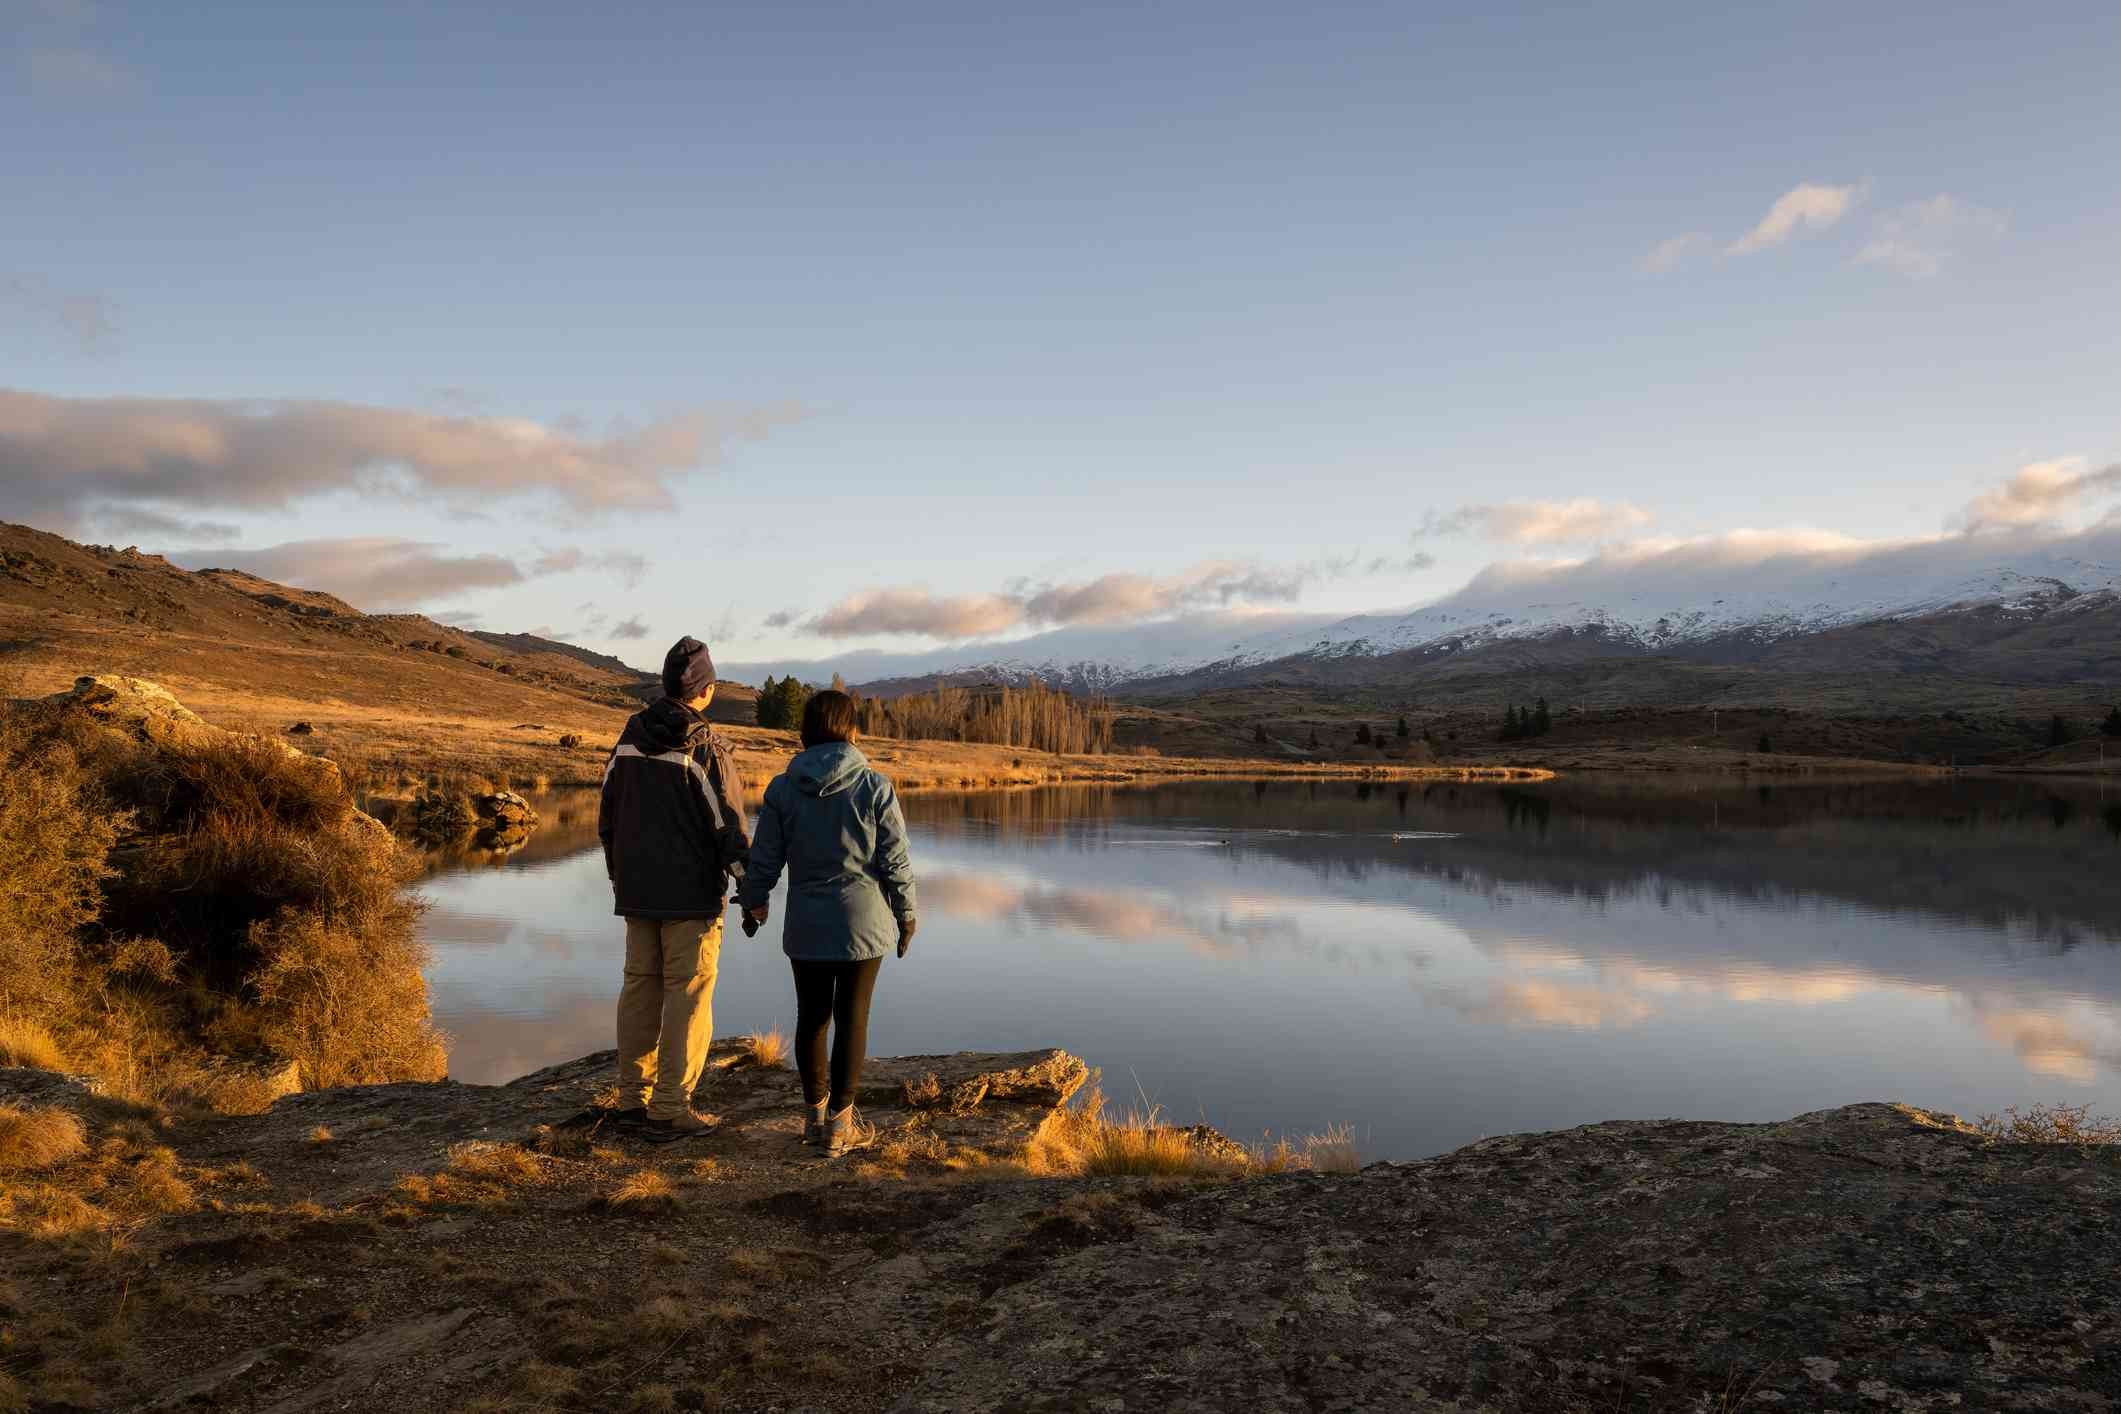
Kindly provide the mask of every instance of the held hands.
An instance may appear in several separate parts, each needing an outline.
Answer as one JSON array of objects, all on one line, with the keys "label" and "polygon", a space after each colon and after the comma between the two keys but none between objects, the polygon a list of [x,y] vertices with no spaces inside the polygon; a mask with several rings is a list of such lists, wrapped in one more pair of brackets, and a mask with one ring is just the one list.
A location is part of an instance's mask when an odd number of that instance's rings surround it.
[{"label": "held hands", "polygon": [[767,921],[769,914],[769,905],[762,903],[756,906],[744,909],[742,924],[746,937],[755,937],[760,927]]},{"label": "held hands", "polygon": [[899,919],[899,936],[897,946],[897,956],[902,959],[906,956],[909,947],[917,930],[917,919],[913,916],[909,915]]}]

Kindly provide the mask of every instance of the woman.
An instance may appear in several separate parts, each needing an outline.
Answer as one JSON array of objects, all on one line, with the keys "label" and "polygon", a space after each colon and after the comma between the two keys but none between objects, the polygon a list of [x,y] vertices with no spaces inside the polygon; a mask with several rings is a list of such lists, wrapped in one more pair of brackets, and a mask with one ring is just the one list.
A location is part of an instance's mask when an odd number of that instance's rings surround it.
[{"label": "woman", "polygon": [[[791,961],[797,996],[796,1050],[807,1109],[802,1139],[837,1157],[862,1143],[853,1104],[865,1055],[868,1011],[881,961],[894,944],[902,959],[916,931],[915,896],[903,817],[892,785],[857,750],[854,701],[842,691],[814,693],[802,714],[802,750],[765,790],[739,895],[749,933],[768,918],[768,897],[785,866],[790,876],[782,947]],[[825,1032],[832,1028],[828,1089]]]}]

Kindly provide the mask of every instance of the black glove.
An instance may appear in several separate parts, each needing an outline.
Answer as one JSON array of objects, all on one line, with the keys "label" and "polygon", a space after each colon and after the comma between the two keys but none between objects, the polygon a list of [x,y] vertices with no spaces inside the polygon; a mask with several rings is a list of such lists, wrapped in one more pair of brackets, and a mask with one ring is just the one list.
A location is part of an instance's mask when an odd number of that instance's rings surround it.
[{"label": "black glove", "polygon": [[917,919],[913,916],[909,915],[899,919],[899,936],[897,946],[897,955],[900,959],[905,957],[911,942],[917,930]]},{"label": "black glove", "polygon": [[741,922],[742,930],[747,938],[755,937],[761,924],[748,913],[743,913]]}]

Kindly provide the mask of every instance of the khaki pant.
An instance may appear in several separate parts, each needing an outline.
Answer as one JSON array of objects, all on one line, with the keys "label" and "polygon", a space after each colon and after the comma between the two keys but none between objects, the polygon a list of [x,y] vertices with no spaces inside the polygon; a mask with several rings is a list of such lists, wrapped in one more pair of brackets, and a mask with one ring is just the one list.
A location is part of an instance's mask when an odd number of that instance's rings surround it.
[{"label": "khaki pant", "polygon": [[660,920],[627,918],[624,978],[617,1009],[618,1080],[622,1105],[646,1104],[650,1119],[667,1120],[685,1111],[703,1071],[712,1037],[712,995],[717,975],[722,920]]}]

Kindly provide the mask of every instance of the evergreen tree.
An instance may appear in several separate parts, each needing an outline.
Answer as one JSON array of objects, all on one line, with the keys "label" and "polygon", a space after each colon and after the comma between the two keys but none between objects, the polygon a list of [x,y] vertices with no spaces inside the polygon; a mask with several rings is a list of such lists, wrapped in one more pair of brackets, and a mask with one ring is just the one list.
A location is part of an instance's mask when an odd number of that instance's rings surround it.
[{"label": "evergreen tree", "polygon": [[1263,723],[1255,724],[1254,743],[1259,744],[1268,744],[1269,738]]},{"label": "evergreen tree", "polygon": [[1536,700],[1530,730],[1531,735],[1545,735],[1551,730],[1551,716],[1547,700],[1542,696]]},{"label": "evergreen tree", "polygon": [[759,726],[770,729],[781,726],[778,716],[780,701],[775,680],[769,675],[765,679],[759,691],[755,707],[756,722]]},{"label": "evergreen tree", "polygon": [[1355,732],[1355,742],[1360,745],[1371,745],[1372,737],[1371,729],[1367,723],[1359,723]]},{"label": "evergreen tree", "polygon": [[1315,727],[1310,730],[1308,741],[1308,748],[1314,751],[1318,750],[1320,746],[1320,742]]},{"label": "evergreen tree", "polygon": [[836,671],[833,676],[831,683],[832,690],[843,692],[847,690],[845,681],[841,673]]},{"label": "evergreen tree", "polygon": [[798,731],[801,725],[805,706],[813,691],[809,686],[801,682],[791,674],[779,684],[781,730]]},{"label": "evergreen tree", "polygon": [[2116,738],[2121,738],[2121,705],[2117,705],[2112,708],[2102,724],[2101,730],[2103,735]]},{"label": "evergreen tree", "polygon": [[1767,733],[1763,732],[1758,739],[1757,750],[1759,754],[1772,754],[1772,746],[1770,738]]},{"label": "evergreen tree", "polygon": [[1411,735],[1406,717],[1402,715],[1397,720],[1396,735],[1401,739],[1406,739]]},{"label": "evergreen tree", "polygon": [[2071,738],[2070,726],[2060,714],[2055,714],[2051,719],[2048,744],[2051,748],[2066,745]]}]

